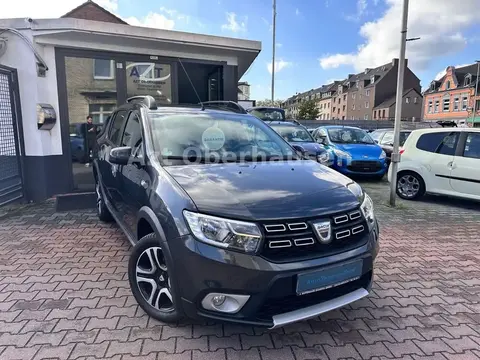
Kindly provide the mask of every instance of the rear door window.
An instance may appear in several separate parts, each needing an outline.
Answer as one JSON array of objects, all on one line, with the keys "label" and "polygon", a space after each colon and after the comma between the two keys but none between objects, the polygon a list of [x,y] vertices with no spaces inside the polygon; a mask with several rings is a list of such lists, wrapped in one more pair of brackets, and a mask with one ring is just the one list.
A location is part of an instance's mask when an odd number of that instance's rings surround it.
[{"label": "rear door window", "polygon": [[467,137],[463,154],[463,156],[469,158],[480,159],[480,133],[469,133]]},{"label": "rear door window", "polygon": [[455,153],[458,141],[458,132],[436,132],[434,133],[423,134],[419,139],[416,146],[419,149],[424,151],[446,155],[455,155]]},{"label": "rear door window", "polygon": [[118,111],[113,121],[112,125],[110,129],[108,138],[115,146],[119,146],[122,136],[123,129],[126,122],[127,116],[127,111]]}]

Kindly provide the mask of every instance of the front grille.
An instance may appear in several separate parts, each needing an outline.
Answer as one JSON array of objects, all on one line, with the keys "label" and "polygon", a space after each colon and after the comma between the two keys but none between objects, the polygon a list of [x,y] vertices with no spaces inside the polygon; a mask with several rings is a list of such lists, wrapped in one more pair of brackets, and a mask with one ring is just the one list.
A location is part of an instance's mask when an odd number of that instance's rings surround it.
[{"label": "front grille", "polygon": [[[321,303],[347,294],[361,288],[367,289],[370,283],[372,275],[371,270],[363,275],[360,279],[335,287],[312,293],[304,295],[295,295],[294,284],[292,281],[292,295],[286,296],[276,296],[275,292],[270,292],[268,297],[263,304],[257,314],[258,319],[265,320],[270,320],[274,316]],[[281,294],[285,294],[283,290]]]},{"label": "front grille", "polygon": [[[301,221],[283,221],[267,222],[262,224],[265,236],[265,242],[260,255],[273,262],[286,262],[327,256],[346,251],[363,245],[368,240],[365,236],[368,232],[368,227],[362,214],[358,208],[352,211],[330,215],[320,218],[305,219]],[[326,221],[330,222],[331,230],[331,243],[322,243],[316,234],[313,228],[313,223]]]},{"label": "front grille", "polygon": [[382,164],[378,161],[352,161],[350,165],[347,166],[348,170],[356,172],[376,172],[381,170],[382,168]]}]

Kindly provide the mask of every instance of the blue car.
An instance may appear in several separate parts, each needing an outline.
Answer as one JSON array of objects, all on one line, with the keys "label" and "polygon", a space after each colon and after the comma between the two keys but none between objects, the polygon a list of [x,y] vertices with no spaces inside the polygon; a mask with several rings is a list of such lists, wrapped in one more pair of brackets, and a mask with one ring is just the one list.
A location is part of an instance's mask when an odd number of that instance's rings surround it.
[{"label": "blue car", "polygon": [[348,176],[355,175],[365,175],[378,178],[382,178],[386,173],[388,166],[386,160],[386,154],[382,149],[371,137],[367,132],[359,128],[344,126],[324,126],[316,129],[313,135],[314,139],[319,143],[323,144],[327,149],[332,151],[334,158],[332,167],[343,174]]},{"label": "blue car", "polygon": [[272,121],[267,123],[271,127],[291,145],[297,150],[301,152],[310,158],[326,166],[332,166],[334,157],[332,151],[326,149],[323,145],[316,142],[308,130],[304,127],[300,125],[286,121]]}]

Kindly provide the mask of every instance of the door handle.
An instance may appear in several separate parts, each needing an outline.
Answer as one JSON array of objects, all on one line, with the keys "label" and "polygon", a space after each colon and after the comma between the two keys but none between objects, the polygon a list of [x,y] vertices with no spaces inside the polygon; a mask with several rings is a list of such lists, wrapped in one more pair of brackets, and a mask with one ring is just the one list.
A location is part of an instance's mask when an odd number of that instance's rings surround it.
[{"label": "door handle", "polygon": [[455,163],[453,162],[455,161],[451,161],[446,165],[451,169],[455,169],[456,167]]},{"label": "door handle", "polygon": [[148,182],[144,180],[141,180],[141,183],[140,183],[143,188],[146,189],[148,188]]}]

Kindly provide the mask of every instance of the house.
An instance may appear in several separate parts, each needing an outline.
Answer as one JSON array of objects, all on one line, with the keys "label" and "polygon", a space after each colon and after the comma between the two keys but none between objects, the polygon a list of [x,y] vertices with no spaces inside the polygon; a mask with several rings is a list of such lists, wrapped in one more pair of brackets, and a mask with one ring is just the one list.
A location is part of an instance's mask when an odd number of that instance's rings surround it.
[{"label": "house", "polygon": [[[16,141],[21,144],[17,157],[23,166],[21,183],[27,200],[40,201],[57,194],[94,190],[92,170],[72,160],[75,151],[85,151],[81,146],[77,148],[70,141],[70,126],[85,122],[87,115],[91,114],[97,124],[101,125],[118,105],[125,103],[127,98],[138,95],[152,95],[158,104],[197,104],[201,101],[216,100],[238,101],[238,81],[254,61],[261,50],[261,43],[257,41],[206,35],[128,25],[125,21],[89,0],[60,18],[44,19],[0,19],[0,43],[2,47],[0,54],[0,70],[18,75],[18,81],[12,81],[7,90],[14,99],[14,105],[19,105],[18,113],[23,117],[14,119],[22,133],[18,140],[11,135],[7,138],[1,137],[0,142]],[[56,116],[53,128],[45,130],[40,129],[41,116],[37,117],[37,104],[46,105],[50,113]]]},{"label": "house", "polygon": [[[458,122],[466,121],[473,125],[480,126],[480,96],[478,96],[480,88],[477,89],[477,97],[475,97],[475,85],[480,83],[477,80],[477,75],[479,71],[480,63],[457,68],[449,65],[446,69],[446,73],[441,79],[432,81],[429,87],[424,93],[423,119],[426,121],[433,121],[446,120]],[[473,111],[474,104],[476,110],[474,116]]]},{"label": "house", "polygon": [[[408,119],[412,121],[416,121],[420,120],[419,115],[422,111],[422,96],[420,92],[413,88],[411,88],[404,91],[402,97],[402,119]],[[396,100],[396,94],[373,108],[373,120],[381,119],[395,120]]]},{"label": "house", "polygon": [[319,115],[318,120],[328,120],[332,119],[333,107],[333,100],[337,90],[337,87],[340,82],[337,81],[323,86],[320,89],[321,97],[317,104],[319,111]]},{"label": "house", "polygon": [[238,85],[238,100],[242,101],[246,100],[250,100],[250,84],[247,82],[239,82]]}]

